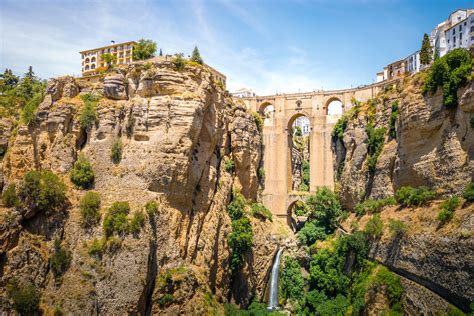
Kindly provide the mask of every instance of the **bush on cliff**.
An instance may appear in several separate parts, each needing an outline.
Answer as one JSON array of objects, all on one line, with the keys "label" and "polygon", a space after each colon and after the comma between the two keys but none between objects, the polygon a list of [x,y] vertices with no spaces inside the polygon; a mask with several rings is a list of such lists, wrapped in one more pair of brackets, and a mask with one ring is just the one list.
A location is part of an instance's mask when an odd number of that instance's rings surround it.
[{"label": "bush on cliff", "polygon": [[89,161],[85,156],[85,155],[81,153],[78,158],[74,164],[70,174],[70,178],[73,183],[78,187],[85,189],[87,189],[93,186],[95,178],[94,172],[91,165]]},{"label": "bush on cliff", "polygon": [[122,157],[123,146],[122,142],[120,138],[116,138],[113,143],[111,149],[111,159],[113,163],[117,164],[121,161]]},{"label": "bush on cliff", "polygon": [[225,158],[224,161],[224,168],[226,172],[232,173],[234,171],[235,165],[234,161],[230,158]]},{"label": "bush on cliff", "polygon": [[229,215],[232,220],[236,220],[241,218],[244,214],[245,208],[247,204],[247,201],[246,201],[244,196],[239,192],[234,192],[232,201],[228,204],[227,209]]},{"label": "bush on cliff", "polygon": [[66,187],[61,179],[57,175],[50,171],[38,171],[34,170],[26,173],[21,183],[18,191],[18,195],[23,205],[31,210],[40,211],[45,211],[62,207],[66,200]]},{"label": "bush on cliff", "polygon": [[389,198],[380,199],[374,200],[376,199],[368,199],[360,203],[356,204],[355,209],[354,207],[355,212],[358,217],[362,216],[366,214],[374,214],[380,212],[381,209],[386,206],[391,205],[395,205],[396,201],[394,197],[387,197]]},{"label": "bush on cliff", "polygon": [[383,232],[384,223],[381,219],[379,214],[375,214],[377,215],[372,216],[367,223],[364,229],[364,233],[370,238],[368,239],[374,240],[380,238]]},{"label": "bush on cliff", "polygon": [[254,217],[257,217],[263,219],[267,219],[270,221],[272,221],[272,214],[263,204],[259,203],[253,203],[251,206],[251,212]]},{"label": "bush on cliff", "polygon": [[143,226],[144,226],[145,221],[145,217],[143,212],[142,211],[139,211],[135,212],[129,224],[129,232],[133,234],[138,234]]},{"label": "bush on cliff", "polygon": [[239,219],[232,221],[232,231],[228,237],[228,243],[231,250],[231,269],[232,273],[237,272],[241,268],[243,261],[243,255],[252,248],[253,240],[253,234],[252,227],[248,218],[246,217],[242,217]]},{"label": "bush on cliff", "polygon": [[252,112],[251,114],[254,119],[255,123],[256,123],[257,129],[260,132],[262,132],[264,124],[264,121],[261,115],[257,112]]},{"label": "bush on cliff", "polygon": [[79,118],[80,126],[85,130],[89,129],[97,122],[98,118],[96,108],[97,103],[100,99],[100,97],[87,93],[80,96],[84,104],[83,108],[81,110]]},{"label": "bush on cliff", "polygon": [[172,62],[174,65],[176,69],[176,70],[180,71],[184,69],[186,64],[186,62],[183,57],[183,54],[181,53],[175,56]]},{"label": "bush on cliff", "polygon": [[389,122],[389,134],[391,138],[395,139],[396,137],[396,123],[398,115],[398,110],[399,102],[397,101],[393,101],[391,107],[391,112]]},{"label": "bush on cliff", "polygon": [[8,207],[15,207],[19,206],[20,202],[17,195],[15,182],[11,184],[9,184],[7,188],[2,195],[2,200],[5,206]]},{"label": "bush on cliff", "polygon": [[466,187],[463,192],[463,196],[466,200],[468,202],[474,202],[474,182],[470,182]]},{"label": "bush on cliff", "polygon": [[382,151],[384,143],[384,139],[386,128],[376,128],[371,124],[369,124],[366,129],[368,140],[368,147],[367,164],[370,174],[374,174],[376,169],[376,165],[378,158]]},{"label": "bush on cliff", "polygon": [[409,186],[405,186],[398,189],[396,193],[396,198],[399,203],[405,207],[418,206],[423,206],[428,202],[436,197],[436,193],[428,188],[429,187],[422,186],[415,188]]},{"label": "bush on cliff", "polygon": [[103,225],[104,232],[107,237],[111,236],[115,233],[119,235],[123,235],[127,233],[129,228],[128,221],[128,216],[130,209],[129,202],[119,201],[121,202],[115,202],[111,205],[106,214],[104,218]]},{"label": "bush on cliff", "polygon": [[50,258],[49,262],[51,270],[53,274],[56,278],[60,277],[69,267],[71,260],[71,256],[70,252],[65,249],[61,246],[61,242],[58,238],[54,242],[54,249],[53,253]]},{"label": "bush on cliff", "polygon": [[82,223],[83,227],[89,227],[94,226],[98,224],[100,220],[100,211],[99,213],[101,202],[99,193],[95,192],[87,192],[84,196],[80,201],[80,206],[79,204],[80,210]]},{"label": "bush on cliff", "polygon": [[438,215],[438,220],[442,223],[440,224],[444,224],[450,221],[453,217],[455,209],[459,206],[460,202],[459,198],[457,197],[452,197],[447,200],[443,201],[441,205],[440,206],[440,211]]},{"label": "bush on cliff", "polygon": [[6,287],[6,291],[9,298],[13,300],[13,304],[15,309],[18,313],[27,315],[32,314],[37,310],[40,302],[41,294],[34,285],[30,283],[25,285],[21,284],[15,279],[9,281]]},{"label": "bush on cliff", "polygon": [[156,52],[157,48],[157,43],[151,40],[140,39],[136,44],[134,44],[133,50],[132,54],[133,60],[142,60],[150,58],[154,56]]},{"label": "bush on cliff", "polygon": [[463,48],[457,48],[452,50],[442,57],[435,60],[430,68],[423,86],[423,93],[425,94],[429,93],[433,94],[437,91],[438,87],[442,87],[443,97],[443,103],[446,107],[451,108],[457,106],[458,102],[457,92],[459,88],[465,86],[472,77],[473,58],[470,52]]},{"label": "bush on cliff", "polygon": [[156,201],[150,200],[152,201],[148,201],[145,205],[145,209],[147,213],[150,218],[154,216],[157,213],[158,209],[158,205]]}]

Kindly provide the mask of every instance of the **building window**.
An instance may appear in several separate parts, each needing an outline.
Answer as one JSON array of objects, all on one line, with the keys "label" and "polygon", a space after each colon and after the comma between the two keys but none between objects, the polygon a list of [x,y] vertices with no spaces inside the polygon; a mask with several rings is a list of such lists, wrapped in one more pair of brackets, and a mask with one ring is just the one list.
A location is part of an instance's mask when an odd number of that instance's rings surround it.
[{"label": "building window", "polygon": [[85,68],[86,71],[90,70],[89,69],[89,65],[86,65]]},{"label": "building window", "polygon": [[454,36],[455,32],[455,28],[454,27],[452,33]]},{"label": "building window", "polygon": [[460,37],[460,42],[462,42],[462,33],[460,33],[459,39]]},{"label": "building window", "polygon": [[91,59],[91,62],[95,62],[96,60],[95,56],[94,58],[93,56]]},{"label": "building window", "polygon": [[92,64],[91,67],[91,69],[95,69],[95,64]]},{"label": "building window", "polygon": [[462,32],[462,25],[463,24],[459,25],[459,31]]},{"label": "building window", "polygon": [[474,32],[474,26],[471,26],[470,31],[470,32]]}]

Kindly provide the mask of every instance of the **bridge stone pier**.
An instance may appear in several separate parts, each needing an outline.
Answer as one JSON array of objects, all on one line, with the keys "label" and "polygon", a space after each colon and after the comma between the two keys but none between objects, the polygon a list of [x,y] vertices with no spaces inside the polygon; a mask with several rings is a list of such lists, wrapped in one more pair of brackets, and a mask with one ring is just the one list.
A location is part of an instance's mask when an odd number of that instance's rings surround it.
[{"label": "bridge stone pier", "polygon": [[304,200],[308,193],[292,192],[291,151],[292,124],[299,116],[306,116],[309,120],[310,125],[309,138],[310,164],[310,180],[309,193],[313,193],[320,187],[326,186],[330,188],[334,187],[334,159],[332,149],[332,130],[340,115],[328,115],[328,107],[331,102],[337,100],[341,102],[343,113],[353,106],[352,100],[364,101],[375,96],[386,82],[357,88],[331,91],[320,91],[316,92],[240,98],[250,111],[258,112],[265,117],[263,131],[263,143],[264,147],[263,164],[265,175],[263,198],[264,205],[271,210],[274,215],[291,221],[291,206],[298,200]]}]

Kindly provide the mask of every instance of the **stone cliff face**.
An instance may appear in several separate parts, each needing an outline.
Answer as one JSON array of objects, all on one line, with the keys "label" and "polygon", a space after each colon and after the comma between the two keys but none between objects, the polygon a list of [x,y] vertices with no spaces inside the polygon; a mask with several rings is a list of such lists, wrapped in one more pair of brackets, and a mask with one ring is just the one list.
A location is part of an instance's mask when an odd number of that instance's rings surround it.
[{"label": "stone cliff face", "polygon": [[418,186],[424,185],[433,188],[442,196],[461,193],[465,186],[474,179],[474,129],[472,125],[474,114],[474,80],[458,91],[459,106],[452,110],[445,109],[442,104],[441,90],[432,96],[423,96],[421,92],[422,73],[398,81],[372,102],[374,123],[375,128],[388,128],[392,103],[398,100],[399,108],[396,123],[396,138],[385,136],[383,149],[377,161],[374,174],[370,175],[367,165],[368,140],[366,131],[370,109],[367,104],[360,106],[359,114],[349,120],[342,142],[336,139],[333,147],[336,154],[336,168],[342,160],[343,167],[340,177],[340,184],[342,203],[348,208],[353,208],[355,204],[365,198],[381,198],[393,195],[398,188],[405,185]]},{"label": "stone cliff face", "polygon": [[[181,313],[214,311],[232,296],[227,237],[231,230],[226,208],[233,188],[240,189],[247,199],[254,200],[258,197],[259,184],[257,174],[261,156],[261,138],[254,120],[243,107],[236,105],[216,84],[208,71],[198,66],[188,66],[178,72],[170,62],[145,64],[137,63],[108,74],[102,82],[90,83],[69,78],[54,79],[49,82],[46,96],[38,110],[35,125],[14,127],[8,122],[0,121],[0,147],[7,149],[1,170],[4,185],[20,180],[27,170],[46,169],[61,175],[68,184],[68,206],[65,212],[32,214],[28,216],[13,209],[0,208],[0,308],[7,313],[13,309],[6,296],[5,286],[11,278],[33,283],[42,293],[41,308],[47,312],[59,305],[66,314]],[[76,189],[69,181],[68,175],[80,151],[92,162],[96,180],[93,190],[100,193],[103,211],[115,201],[129,201],[132,211],[141,210],[148,200],[159,201],[159,209],[155,217],[147,221],[138,236],[128,235],[122,239],[119,251],[105,251],[101,259],[87,254],[87,246],[92,240],[103,236],[101,226],[88,230],[81,227],[78,201],[86,192]],[[248,302],[252,295],[262,295],[265,285],[265,278],[276,246],[270,238],[271,222],[252,219],[255,235],[255,246],[243,270],[256,290],[239,298],[240,302]],[[48,259],[52,251],[54,239],[60,239],[72,255],[71,265],[59,282],[53,278],[49,269]],[[83,104],[78,94],[90,93],[104,96],[97,104],[98,121],[90,130],[80,128],[79,113]],[[111,145],[119,138],[123,144],[122,160],[115,165],[110,158]],[[235,163],[235,170],[232,174],[224,170],[223,157],[231,158]],[[163,300],[164,293],[171,293],[172,299]]]}]

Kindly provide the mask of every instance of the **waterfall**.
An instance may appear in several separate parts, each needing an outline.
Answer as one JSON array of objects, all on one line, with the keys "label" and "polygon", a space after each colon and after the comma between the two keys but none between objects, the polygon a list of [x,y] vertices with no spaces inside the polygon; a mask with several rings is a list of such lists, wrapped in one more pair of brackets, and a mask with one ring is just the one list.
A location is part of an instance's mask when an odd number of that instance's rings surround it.
[{"label": "waterfall", "polygon": [[278,307],[278,295],[279,287],[278,283],[279,279],[280,259],[281,254],[283,250],[281,247],[278,251],[273,264],[271,274],[270,284],[268,309],[270,310],[277,309]]}]

